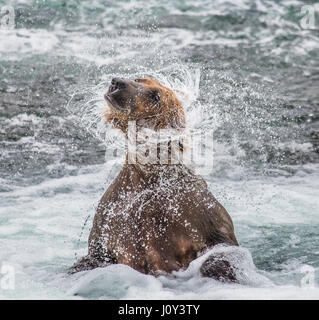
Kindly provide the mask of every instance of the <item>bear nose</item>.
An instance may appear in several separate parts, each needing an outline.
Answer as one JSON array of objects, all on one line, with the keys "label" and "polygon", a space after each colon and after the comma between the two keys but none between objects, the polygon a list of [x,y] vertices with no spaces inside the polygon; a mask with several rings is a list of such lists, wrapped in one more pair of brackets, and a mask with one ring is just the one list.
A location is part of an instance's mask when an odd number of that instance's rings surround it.
[{"label": "bear nose", "polygon": [[125,88],[126,84],[126,82],[124,79],[120,78],[116,78],[118,77],[114,78],[111,80],[111,84],[117,88]]}]

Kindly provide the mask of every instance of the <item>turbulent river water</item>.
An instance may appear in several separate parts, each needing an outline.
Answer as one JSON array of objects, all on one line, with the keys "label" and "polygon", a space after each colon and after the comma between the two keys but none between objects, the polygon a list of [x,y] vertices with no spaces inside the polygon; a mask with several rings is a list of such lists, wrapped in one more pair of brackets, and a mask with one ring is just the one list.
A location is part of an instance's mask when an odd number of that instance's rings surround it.
[{"label": "turbulent river water", "polygon": [[[0,27],[0,264],[12,266],[15,276],[14,289],[0,288],[0,298],[13,299],[35,298],[46,299],[98,298],[107,299],[141,298],[178,299],[282,299],[319,298],[319,110],[319,8],[314,1],[185,0],[83,1],[25,1],[0,1],[0,8],[9,5],[15,10],[15,28],[7,30]],[[66,270],[87,251],[87,240],[97,202],[121,167],[121,138],[102,125],[99,115],[104,106],[103,95],[111,78],[118,75],[132,78],[151,74],[169,85],[187,93],[186,105],[189,125],[205,131],[213,142],[214,166],[204,175],[211,191],[226,208],[233,220],[242,258],[242,280],[240,284],[225,284],[198,276],[200,259],[193,262],[188,270],[157,278],[141,274],[121,264],[71,275]],[[315,28],[301,28],[303,5],[314,8]],[[315,281],[305,286],[305,279],[308,275]]]}]

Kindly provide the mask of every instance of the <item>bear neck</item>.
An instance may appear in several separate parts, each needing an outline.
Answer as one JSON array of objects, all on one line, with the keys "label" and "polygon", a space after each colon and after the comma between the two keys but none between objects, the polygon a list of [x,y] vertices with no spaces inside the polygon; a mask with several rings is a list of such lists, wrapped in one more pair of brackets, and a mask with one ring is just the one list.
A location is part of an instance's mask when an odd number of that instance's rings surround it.
[{"label": "bear neck", "polygon": [[196,175],[192,167],[189,166],[182,163],[174,164],[152,164],[130,163],[127,156],[123,167],[120,174],[121,175],[126,177],[125,179],[128,184],[136,184],[137,181],[148,184],[155,184],[155,185],[168,183],[172,185],[178,181],[186,181],[185,177],[190,177],[194,178]]},{"label": "bear neck", "polygon": [[[132,155],[126,149],[126,157],[124,165],[123,170],[131,171],[139,175],[144,179],[149,180],[162,180],[164,179],[172,181],[180,178],[181,174],[183,177],[186,173],[188,175],[194,172],[194,163],[183,162],[183,158],[181,161],[174,161],[170,151],[169,151],[167,159],[164,163],[160,161],[159,154],[155,155],[155,160],[152,164],[146,161],[141,162],[136,154],[132,159]],[[142,160],[147,160],[146,158]]]}]

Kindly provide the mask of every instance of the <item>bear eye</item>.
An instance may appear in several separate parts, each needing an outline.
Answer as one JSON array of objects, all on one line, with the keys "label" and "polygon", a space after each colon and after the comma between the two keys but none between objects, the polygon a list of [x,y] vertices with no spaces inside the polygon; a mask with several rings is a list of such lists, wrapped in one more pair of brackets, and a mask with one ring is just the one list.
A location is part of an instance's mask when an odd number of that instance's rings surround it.
[{"label": "bear eye", "polygon": [[137,78],[138,79],[134,79],[135,82],[141,82],[141,79]]}]

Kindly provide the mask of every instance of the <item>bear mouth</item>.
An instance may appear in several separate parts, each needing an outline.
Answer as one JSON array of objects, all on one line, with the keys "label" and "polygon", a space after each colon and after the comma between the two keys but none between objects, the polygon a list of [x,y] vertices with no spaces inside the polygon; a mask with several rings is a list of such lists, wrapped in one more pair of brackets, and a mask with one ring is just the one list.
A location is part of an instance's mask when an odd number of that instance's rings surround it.
[{"label": "bear mouth", "polygon": [[109,106],[117,111],[121,112],[122,113],[127,113],[128,111],[125,107],[121,107],[117,102],[112,96],[111,94],[116,93],[121,90],[117,89],[114,92],[113,90],[110,94],[109,92],[104,95],[104,97]]}]

